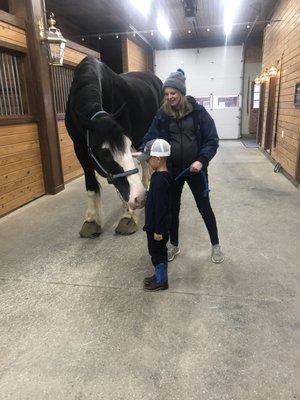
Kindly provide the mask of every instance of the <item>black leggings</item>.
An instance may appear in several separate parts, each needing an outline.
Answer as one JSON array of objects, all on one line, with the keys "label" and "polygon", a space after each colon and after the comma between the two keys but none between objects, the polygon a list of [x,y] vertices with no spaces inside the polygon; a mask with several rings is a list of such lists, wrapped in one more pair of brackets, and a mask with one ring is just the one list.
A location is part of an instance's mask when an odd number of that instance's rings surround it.
[{"label": "black leggings", "polygon": [[[218,232],[217,227],[215,216],[211,207],[209,198],[208,194],[204,197],[203,197],[205,186],[204,178],[202,173],[198,173],[191,176],[181,178],[173,184],[172,191],[172,225],[170,231],[170,241],[174,246],[178,246],[179,215],[180,210],[181,196],[184,184],[186,181],[189,186],[192,192],[197,205],[197,207],[203,219],[209,234],[211,243],[212,245],[219,244]],[[207,179],[207,174],[205,171],[206,177]]]}]

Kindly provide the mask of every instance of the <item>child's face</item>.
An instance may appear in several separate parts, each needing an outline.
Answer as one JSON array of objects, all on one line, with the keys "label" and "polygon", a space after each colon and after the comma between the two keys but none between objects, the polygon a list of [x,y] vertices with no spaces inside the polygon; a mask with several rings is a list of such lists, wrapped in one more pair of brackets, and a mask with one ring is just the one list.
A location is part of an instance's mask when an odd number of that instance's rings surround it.
[{"label": "child's face", "polygon": [[151,156],[147,161],[150,166],[154,171],[158,169],[162,162],[162,159],[159,157]]}]

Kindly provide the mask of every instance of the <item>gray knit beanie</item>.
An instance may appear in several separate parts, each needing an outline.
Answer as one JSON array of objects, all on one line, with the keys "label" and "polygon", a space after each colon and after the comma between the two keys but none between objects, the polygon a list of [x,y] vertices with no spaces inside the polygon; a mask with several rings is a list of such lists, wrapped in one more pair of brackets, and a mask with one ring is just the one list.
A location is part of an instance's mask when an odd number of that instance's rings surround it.
[{"label": "gray knit beanie", "polygon": [[176,72],[172,72],[166,80],[163,85],[163,90],[167,87],[175,88],[185,95],[186,94],[186,90],[185,81],[186,80],[184,72],[182,69],[177,69],[177,71]]}]

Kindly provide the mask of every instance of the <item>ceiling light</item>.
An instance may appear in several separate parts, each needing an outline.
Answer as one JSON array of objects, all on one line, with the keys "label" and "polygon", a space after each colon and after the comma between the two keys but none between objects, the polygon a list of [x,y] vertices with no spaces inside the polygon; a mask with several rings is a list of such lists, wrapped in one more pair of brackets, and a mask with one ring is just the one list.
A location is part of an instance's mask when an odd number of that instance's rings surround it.
[{"label": "ceiling light", "polygon": [[205,29],[207,30],[208,33],[210,30],[210,28]]},{"label": "ceiling light", "polygon": [[116,37],[117,40],[119,37],[119,35],[114,36]]},{"label": "ceiling light", "polygon": [[151,32],[151,36],[155,35],[154,34],[152,30]]},{"label": "ceiling light", "polygon": [[137,36],[136,35],[136,33],[133,33],[133,37]]},{"label": "ceiling light", "polygon": [[188,33],[191,34],[191,30],[189,28]]},{"label": "ceiling light", "polygon": [[149,12],[151,4],[151,0],[130,0],[133,5],[145,16],[147,16]]},{"label": "ceiling light", "polygon": [[159,13],[157,19],[157,26],[158,30],[161,34],[166,40],[169,40],[171,35],[171,31],[169,27],[169,24],[167,20],[163,15],[164,14]]},{"label": "ceiling light", "polygon": [[226,36],[230,35],[230,34],[232,30],[234,20],[239,6],[240,0],[223,0],[224,8],[224,31]]},{"label": "ceiling light", "polygon": [[247,28],[248,29],[250,29],[250,25],[248,23]]},{"label": "ceiling light", "polygon": [[100,41],[102,39],[100,35],[99,34],[98,38]]}]

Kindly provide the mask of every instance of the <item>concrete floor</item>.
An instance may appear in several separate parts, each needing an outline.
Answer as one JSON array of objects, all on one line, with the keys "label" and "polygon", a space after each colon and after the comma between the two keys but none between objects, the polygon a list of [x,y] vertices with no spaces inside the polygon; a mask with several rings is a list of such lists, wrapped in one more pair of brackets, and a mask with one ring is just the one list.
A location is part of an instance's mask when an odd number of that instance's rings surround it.
[{"label": "concrete floor", "polygon": [[170,288],[167,292],[149,293],[141,291],[142,278],[151,272],[144,233],[140,231],[131,237],[117,237],[113,232],[120,210],[120,203],[112,187],[106,187],[104,195],[106,220],[104,233],[96,240],[79,239],[78,235],[85,209],[85,198],[83,178],[68,184],[66,190],[55,196],[46,196],[3,218],[0,223],[1,257],[0,280],[0,398],[18,400],[63,399],[146,400],[280,400],[299,399],[299,280],[300,204],[299,191],[280,174],[273,173],[273,165],[256,149],[247,149],[239,142],[224,142],[210,168],[210,181],[212,202],[218,220],[221,240],[227,259],[222,265],[211,264],[208,236],[198,215],[189,190],[185,190],[181,218],[181,254],[169,267]]}]

